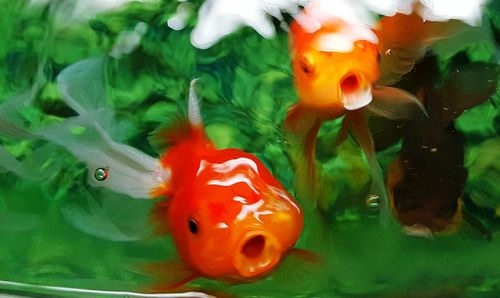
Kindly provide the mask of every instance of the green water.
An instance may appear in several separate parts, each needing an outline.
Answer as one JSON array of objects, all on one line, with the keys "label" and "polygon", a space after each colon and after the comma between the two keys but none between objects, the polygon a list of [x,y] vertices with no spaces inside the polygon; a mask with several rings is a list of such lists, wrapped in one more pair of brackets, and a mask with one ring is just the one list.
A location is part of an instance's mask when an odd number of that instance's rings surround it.
[{"label": "green water", "polygon": [[[148,6],[134,3],[119,10],[102,14],[88,21],[64,26],[56,23],[52,9],[42,7],[27,9],[26,1],[2,0],[0,4],[2,15],[0,22],[0,101],[6,100],[40,82],[33,103],[22,108],[22,118],[34,129],[76,114],[62,102],[54,77],[66,66],[89,57],[109,53],[122,31],[133,31],[141,21],[148,26],[137,48],[116,58],[109,58],[106,64],[107,102],[115,111],[112,136],[117,141],[123,142],[154,156],[158,155],[148,141],[149,133],[168,120],[185,111],[189,82],[196,77],[200,78],[197,88],[207,135],[219,148],[236,147],[257,155],[292,193],[294,176],[281,126],[287,110],[297,100],[290,67],[287,33],[281,30],[274,39],[265,39],[249,28],[243,28],[207,50],[196,49],[190,45],[190,32],[196,20],[192,19],[185,30],[173,31],[166,26],[166,21],[178,5],[174,0]],[[191,289],[210,292],[214,291],[246,297],[498,297],[500,293],[500,239],[497,232],[499,220],[494,210],[500,206],[500,132],[499,96],[498,92],[489,101],[466,111],[457,121],[456,127],[466,135],[465,161],[469,174],[465,192],[471,201],[463,207],[474,216],[476,224],[465,224],[456,234],[430,239],[406,236],[398,226],[382,226],[366,203],[369,172],[359,147],[351,139],[336,149],[334,143],[341,121],[330,121],[320,130],[317,156],[324,173],[327,192],[318,209],[311,208],[307,197],[296,197],[305,209],[305,228],[297,246],[320,254],[323,260],[321,265],[313,267],[287,258],[273,274],[253,283],[230,285],[202,278],[191,283]],[[41,140],[18,140],[2,136],[0,142],[9,153],[25,164],[25,176],[36,176],[41,167],[51,174],[43,179],[20,178],[12,172],[0,168],[0,280],[29,284],[113,291],[142,291],[153,280],[138,269],[139,264],[164,260],[175,253],[170,237],[150,237],[148,213],[154,202],[133,199],[102,189],[90,188],[86,183],[86,167],[61,147]],[[445,69],[454,54],[463,49],[472,61],[493,61],[497,49],[490,43],[467,44],[458,40],[436,49],[440,68]],[[0,292],[45,297],[99,296],[36,288],[0,282]],[[495,0],[489,4],[484,16],[498,39],[500,2]],[[400,149],[400,143],[378,153],[379,160],[384,170]],[[97,206],[102,206],[100,217],[90,216]],[[44,165],[36,161],[36,154],[47,157]]]}]

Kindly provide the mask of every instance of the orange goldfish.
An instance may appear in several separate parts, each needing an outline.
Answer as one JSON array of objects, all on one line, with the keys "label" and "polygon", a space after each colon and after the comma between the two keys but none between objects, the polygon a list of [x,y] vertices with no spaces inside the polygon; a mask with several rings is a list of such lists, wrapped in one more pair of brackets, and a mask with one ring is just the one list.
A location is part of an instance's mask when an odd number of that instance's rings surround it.
[{"label": "orange goldfish", "polygon": [[322,122],[345,116],[337,142],[343,141],[350,130],[365,154],[372,169],[372,181],[370,192],[382,197],[383,211],[388,215],[387,193],[384,186],[382,172],[375,157],[373,141],[368,129],[365,112],[368,112],[391,119],[407,119],[415,117],[425,111],[419,99],[410,93],[400,89],[380,85],[396,83],[402,76],[412,68],[414,63],[424,55],[427,48],[431,43],[451,33],[455,23],[425,22],[415,13],[409,15],[401,14],[383,18],[373,29],[358,18],[356,9],[348,1],[334,0],[312,0],[292,24],[290,32],[292,65],[299,102],[290,108],[283,127],[296,136],[291,139],[299,148],[298,157],[295,156],[299,190],[314,193],[316,188],[315,151],[316,137]]},{"label": "orange goldfish", "polygon": [[155,214],[156,221],[172,234],[177,250],[190,273],[189,278],[202,277],[243,279],[256,277],[270,272],[278,263],[282,257],[296,242],[301,232],[303,224],[302,212],[299,206],[285,189],[256,157],[237,149],[217,150],[211,141],[205,137],[200,119],[196,100],[192,85],[189,105],[190,123],[182,123],[173,129],[158,134],[156,138],[168,140],[171,146],[167,152],[160,160],[162,167],[172,174],[169,182],[161,185],[153,191],[152,197],[165,196],[170,197],[158,203]]},{"label": "orange goldfish", "polygon": [[[63,70],[57,77],[62,99],[79,115],[29,133],[33,137],[43,139],[62,146],[87,165],[89,184],[136,198],[147,199],[162,197],[151,214],[160,231],[171,233],[180,258],[163,265],[149,267],[163,280],[158,289],[170,289],[178,287],[198,277],[248,281],[273,271],[285,254],[292,252],[296,255],[307,257],[307,252],[292,248],[300,236],[303,226],[303,214],[301,208],[281,184],[255,156],[237,149],[218,150],[204,133],[193,81],[190,90],[188,115],[189,121],[182,121],[172,128],[158,133],[153,139],[170,146],[160,159],[152,157],[137,149],[114,140],[108,133],[112,112],[105,104],[105,87],[104,68],[107,57],[94,57],[76,63]],[[5,119],[8,125],[0,124],[0,129],[14,135],[13,124],[0,112],[0,119]],[[103,235],[102,231],[97,231],[94,235]],[[108,239],[123,239],[115,236]],[[23,134],[26,129],[18,128]],[[102,217],[103,212],[96,212]]]}]

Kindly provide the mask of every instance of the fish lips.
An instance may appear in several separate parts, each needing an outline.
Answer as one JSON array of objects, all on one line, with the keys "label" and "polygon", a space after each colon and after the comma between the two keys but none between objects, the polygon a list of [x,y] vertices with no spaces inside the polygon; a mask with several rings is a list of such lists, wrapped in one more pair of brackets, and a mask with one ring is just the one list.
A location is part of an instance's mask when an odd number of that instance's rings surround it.
[{"label": "fish lips", "polygon": [[340,82],[340,86],[341,100],[343,105],[346,110],[356,110],[361,108],[370,104],[373,99],[372,90],[372,86],[361,75],[353,73],[349,73],[342,78]]},{"label": "fish lips", "polygon": [[274,269],[279,262],[282,256],[282,245],[276,237],[267,231],[253,231],[245,234],[237,244],[237,250],[234,258],[233,263],[240,276],[247,278],[251,278],[263,275]]}]

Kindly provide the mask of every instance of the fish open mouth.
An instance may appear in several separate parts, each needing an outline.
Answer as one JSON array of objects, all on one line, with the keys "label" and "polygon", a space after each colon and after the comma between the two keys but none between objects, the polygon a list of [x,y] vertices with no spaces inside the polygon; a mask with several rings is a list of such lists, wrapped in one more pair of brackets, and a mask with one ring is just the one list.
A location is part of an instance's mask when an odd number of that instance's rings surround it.
[{"label": "fish open mouth", "polygon": [[353,74],[347,74],[340,82],[340,87],[342,99],[342,102],[346,110],[356,110],[365,106],[369,104],[373,100],[372,94],[372,90],[370,84],[366,84],[359,75]]},{"label": "fish open mouth", "polygon": [[266,232],[252,232],[246,234],[242,239],[238,245],[234,260],[234,265],[241,276],[249,278],[266,273],[272,269],[279,261],[281,257],[281,246],[277,239],[272,235]]}]

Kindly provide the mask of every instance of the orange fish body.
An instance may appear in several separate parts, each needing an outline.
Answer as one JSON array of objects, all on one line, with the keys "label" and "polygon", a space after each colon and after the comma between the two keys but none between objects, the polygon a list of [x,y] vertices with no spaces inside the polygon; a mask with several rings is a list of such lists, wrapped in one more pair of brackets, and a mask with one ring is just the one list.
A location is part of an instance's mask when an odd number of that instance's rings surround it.
[{"label": "orange fish body", "polygon": [[364,128],[365,122],[357,110],[367,105],[372,101],[374,83],[380,76],[378,59],[377,36],[370,28],[357,24],[351,24],[340,18],[333,18],[325,20],[318,27],[314,14],[319,12],[306,7],[300,17],[292,23],[290,33],[292,66],[299,102],[290,109],[284,123],[285,130],[294,134],[290,136],[290,143],[297,144],[299,149],[294,158],[296,171],[298,192],[303,195],[315,197],[317,185],[315,178],[315,150],[316,136],[322,122],[347,115],[344,125],[345,129],[340,138],[347,136],[349,130],[355,132],[358,139],[366,152],[372,152],[369,135],[362,133],[368,131]]},{"label": "orange fish body", "polygon": [[167,195],[169,198],[159,202],[155,213],[156,221],[163,225],[171,232],[177,250],[182,260],[192,273],[192,277],[205,277],[237,280],[253,278],[267,273],[274,269],[282,257],[295,243],[299,237],[303,226],[303,215],[299,206],[280,183],[256,157],[237,149],[217,150],[211,141],[206,138],[200,125],[191,125],[163,135],[175,143],[160,160],[162,167],[170,177],[168,185],[157,189],[152,196]]}]

